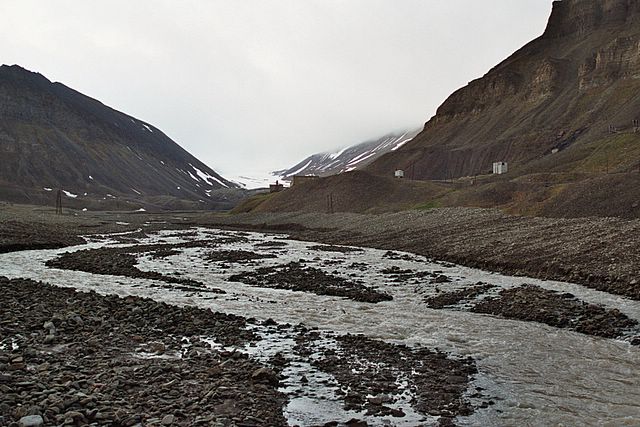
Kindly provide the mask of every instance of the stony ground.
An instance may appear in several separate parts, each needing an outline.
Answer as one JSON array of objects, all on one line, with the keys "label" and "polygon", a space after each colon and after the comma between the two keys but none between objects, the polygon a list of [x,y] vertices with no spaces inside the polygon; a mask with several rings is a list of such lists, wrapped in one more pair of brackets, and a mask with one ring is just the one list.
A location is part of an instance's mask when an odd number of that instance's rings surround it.
[{"label": "stony ground", "polygon": [[[136,298],[121,299],[60,290],[25,280],[0,280],[4,293],[0,318],[0,425],[10,424],[26,416],[40,417],[48,424],[134,425],[144,419],[146,425],[160,424],[281,425],[284,397],[275,392],[278,364],[265,367],[238,353],[217,352],[198,340],[204,335],[215,335],[221,343],[242,344],[254,339],[244,328],[244,319],[190,309],[181,309]],[[510,217],[495,211],[471,209],[436,209],[432,211],[377,215],[336,214],[330,215],[273,214],[211,217],[203,214],[128,216],[125,225],[113,225],[120,213],[86,219],[63,219],[50,225],[0,216],[0,251],[60,247],[84,242],[77,234],[141,229],[138,233],[117,238],[123,243],[134,243],[151,230],[195,226],[219,226],[291,233],[293,237],[324,243],[315,249],[331,252],[353,250],[336,245],[358,245],[389,249],[385,258],[403,260],[414,256],[395,252],[401,250],[461,264],[506,272],[574,282],[640,300],[640,245],[633,237],[640,229],[640,222],[614,219],[565,220]],[[495,292],[492,286],[483,283],[448,292],[448,278],[434,271],[428,273],[392,268],[380,272],[399,285],[427,283],[442,287],[442,292],[425,300],[425,307],[463,309],[544,324],[613,339],[638,330],[638,325],[618,311],[584,303],[570,295],[527,286]],[[389,414],[384,387],[388,372],[401,373],[418,362],[402,349],[361,338],[339,339],[344,357],[336,359],[330,351],[319,364],[352,390],[363,389],[345,401],[351,406]],[[129,250],[85,251],[55,260],[59,267],[92,272],[162,280],[171,286],[188,286],[202,291],[201,283],[182,283],[177,276],[148,277],[135,267],[136,256],[143,253],[160,258],[174,254],[182,247],[204,246],[202,241],[176,245],[161,244]],[[309,266],[271,266],[257,278],[249,276],[236,278],[257,286],[277,286],[323,294],[336,291],[358,301],[368,295],[375,299],[367,302],[384,301],[384,295],[359,283],[337,284],[333,277],[317,278]],[[456,380],[442,379],[451,389],[442,390],[425,385],[421,395],[419,381],[413,384],[417,397],[430,395],[420,410],[441,417],[440,424],[449,425],[453,416],[473,410],[464,400],[455,400],[473,373],[472,363],[452,366]],[[388,366],[392,366],[392,354],[404,354],[405,366],[376,370],[375,376],[349,376],[349,370],[362,368],[358,364],[377,355],[388,355]],[[225,242],[207,241],[211,262],[253,262],[258,254],[247,251],[216,251],[216,244]],[[431,360],[427,373],[452,362],[424,349],[423,360]],[[442,393],[458,403],[436,409]],[[260,249],[282,247],[276,241],[262,243]],[[204,394],[207,413],[195,410]],[[46,297],[33,302],[29,297],[37,292]],[[343,294],[346,289],[357,289],[364,287],[351,296]],[[216,318],[213,326],[200,316]],[[378,397],[371,401],[365,396],[365,391]],[[383,385],[368,384],[368,377]],[[218,375],[214,386],[209,376]],[[229,403],[240,398],[240,406]],[[367,425],[355,419],[353,425]],[[321,284],[308,288],[308,282]]]},{"label": "stony ground", "polygon": [[[121,298],[81,293],[23,279],[11,280],[0,278],[3,310],[0,314],[0,425],[34,424],[39,425],[207,425],[268,426],[285,425],[281,412],[287,398],[276,391],[283,377],[281,360],[275,357],[263,366],[240,352],[215,350],[201,337],[214,337],[215,341],[226,346],[252,345],[257,336],[246,330],[246,319],[193,308],[181,308],[134,297]],[[476,371],[472,360],[451,358],[443,353],[426,349],[412,349],[355,336],[336,337],[341,349],[340,364],[330,363],[334,356],[327,352],[317,367],[338,377],[345,399],[345,408],[366,410],[369,415],[404,417],[404,411],[388,407],[397,391],[390,381],[410,379],[411,392],[416,394],[416,410],[424,414],[440,416],[440,425],[451,425],[455,416],[472,413],[475,407],[461,397]],[[250,251],[228,251],[215,248],[220,243],[235,243],[247,240],[240,236],[174,244],[162,243],[121,248],[105,248],[67,253],[48,263],[51,267],[163,281],[172,286],[200,288],[200,283],[187,283],[176,277],[141,271],[136,266],[136,258],[142,254],[158,258],[169,256],[184,248],[203,247],[211,262],[251,262],[261,255]],[[283,265],[271,272],[286,278],[298,290],[324,294],[334,294],[368,302],[383,301],[392,297],[365,286],[300,265],[291,272]],[[291,338],[312,345],[308,329],[264,322],[279,331],[291,327]],[[147,233],[142,231],[115,238],[121,243],[135,243]],[[334,421],[327,425],[367,426],[366,422],[356,419]],[[358,250],[323,245],[317,249],[333,252]],[[278,249],[278,242],[269,242],[269,247]],[[393,366],[382,370],[380,361]],[[301,289],[312,282],[315,289]],[[451,375],[455,377],[452,384],[445,383]],[[354,366],[364,370],[358,373],[353,371]],[[371,393],[380,398],[367,399]],[[396,361],[398,353],[406,354]]]},{"label": "stony ground", "polygon": [[296,238],[318,241],[323,243],[362,246],[411,252],[432,258],[504,273],[579,283],[592,288],[640,300],[640,241],[634,237],[640,235],[640,220],[626,220],[614,218],[588,218],[568,219],[510,216],[496,210],[464,208],[443,208],[376,215],[344,213],[328,214],[281,213],[263,214],[243,214],[231,216],[203,216],[199,222],[205,224],[259,230],[286,231]]},{"label": "stony ground", "polygon": [[216,351],[200,340],[204,335],[226,345],[240,345],[255,339],[245,328],[245,319],[190,307],[181,308],[136,297],[122,298],[77,292],[27,280],[8,280],[0,277],[2,292],[2,312],[0,316],[0,425],[11,425],[28,416],[45,425],[113,425],[117,426],[148,425],[275,425],[286,425],[281,410],[286,398],[276,391],[278,381],[275,372],[236,352]]},{"label": "stony ground", "polygon": [[[560,293],[548,290],[532,285],[527,285],[500,291],[499,296],[485,299],[472,307],[473,312],[497,315],[508,318],[537,322],[560,328],[566,328],[590,335],[599,336],[607,338],[622,338],[630,331],[638,332],[638,322],[629,318],[616,309],[608,309],[576,299],[574,295],[567,293]],[[640,344],[640,337],[634,337],[632,343],[636,345]]]},{"label": "stony ground", "polygon": [[[139,270],[136,266],[137,262],[136,253],[145,253],[150,249],[145,247],[131,248],[113,248],[112,247],[84,250],[66,253],[57,258],[51,260],[46,263],[47,267],[80,271],[96,274],[123,276],[133,278],[141,278],[161,281],[168,283],[167,287],[203,292],[225,293],[221,290],[207,287],[199,281],[166,275],[156,272]],[[151,252],[157,257],[169,254],[177,245],[167,245],[157,249],[161,255],[155,251]]]},{"label": "stony ground", "polygon": [[22,222],[14,220],[0,222],[0,253],[3,253],[20,250],[39,249],[54,249],[78,244],[82,244],[86,241],[67,228],[54,225],[32,224]]},{"label": "stony ground", "polygon": [[248,272],[232,275],[229,280],[243,283],[253,286],[309,292],[320,295],[325,295],[343,297],[360,302],[375,303],[392,300],[392,296],[357,282],[346,279],[342,277],[326,273],[319,269],[307,266],[299,262],[292,262],[283,266],[263,267]]}]

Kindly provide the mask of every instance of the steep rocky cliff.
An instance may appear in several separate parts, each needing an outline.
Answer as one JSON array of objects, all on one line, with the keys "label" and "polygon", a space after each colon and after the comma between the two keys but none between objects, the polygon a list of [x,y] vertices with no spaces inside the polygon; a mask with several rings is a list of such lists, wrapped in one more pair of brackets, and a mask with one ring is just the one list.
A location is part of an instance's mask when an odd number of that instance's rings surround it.
[{"label": "steep rocky cliff", "polygon": [[1,66],[0,71],[0,199],[12,201],[50,204],[55,203],[55,194],[59,188],[64,191],[64,205],[77,207],[104,208],[141,206],[230,207],[236,185],[226,180],[179,146],[154,126],[110,108],[59,83],[53,83],[41,75],[16,66]]},{"label": "steep rocky cliff", "polygon": [[[408,178],[430,182],[437,191],[418,189],[412,182],[394,182],[393,197],[378,193],[375,179],[369,177],[370,192],[348,190],[362,187],[362,174],[342,177],[325,185],[332,191],[363,198],[341,206],[342,210],[373,211],[417,207],[456,206],[498,207],[511,213],[567,217],[596,216],[640,217],[640,40],[640,0],[564,0],[555,2],[545,33],[523,47],[483,76],[453,93],[441,106],[415,138],[397,150],[381,156],[365,168],[363,173],[390,180],[396,169],[404,169]],[[321,207],[326,193],[299,190],[274,196],[260,204],[260,210],[307,210],[315,204]],[[499,161],[509,162],[509,172],[505,175],[492,175],[492,164]]]},{"label": "steep rocky cliff", "polygon": [[[523,47],[483,76],[455,92],[444,102],[418,135],[401,149],[383,156],[367,167],[368,172],[389,177],[395,169],[409,169],[415,179],[460,181],[472,177],[473,188],[460,188],[437,202],[452,205],[499,206],[515,212],[559,216],[608,215],[640,217],[640,190],[637,185],[640,169],[640,27],[640,0],[564,0],[555,2],[545,33]],[[492,162],[508,161],[510,172],[505,176],[491,176]]]},{"label": "steep rocky cliff", "polygon": [[[543,35],[525,46],[485,75],[452,94],[441,106],[434,117],[426,123],[424,130],[411,142],[396,152],[388,154],[372,164],[367,170],[387,176],[394,168],[413,168],[418,179],[445,179],[489,173],[493,161],[508,161],[515,173],[559,171],[576,171],[576,161],[588,159],[596,146],[586,147],[591,143],[599,144],[611,137],[611,126],[619,132],[632,130],[634,120],[640,117],[640,99],[637,95],[640,84],[640,2],[636,0],[566,0],[554,2],[552,15]],[[636,168],[639,159],[609,165],[620,172]],[[556,150],[567,153],[555,155]]]}]

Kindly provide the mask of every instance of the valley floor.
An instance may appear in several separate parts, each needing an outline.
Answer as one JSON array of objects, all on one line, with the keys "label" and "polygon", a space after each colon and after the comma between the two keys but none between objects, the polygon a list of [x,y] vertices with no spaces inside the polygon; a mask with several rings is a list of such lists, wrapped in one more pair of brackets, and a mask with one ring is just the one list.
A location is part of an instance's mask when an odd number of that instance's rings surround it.
[{"label": "valley floor", "polygon": [[[24,258],[4,256],[0,270],[14,279],[0,278],[2,311],[0,315],[0,424],[15,422],[24,417],[45,423],[133,425],[142,420],[152,424],[286,425],[278,409],[288,400],[277,385],[284,371],[298,384],[322,384],[327,373],[346,391],[345,407],[375,416],[405,419],[427,413],[431,423],[450,425],[457,417],[477,413],[494,404],[474,377],[485,378],[494,364],[510,384],[507,360],[524,356],[517,347],[534,345],[529,352],[571,341],[572,347],[554,349],[555,354],[572,353],[574,369],[589,365],[596,350],[599,363],[617,362],[631,343],[628,365],[633,366],[640,340],[640,266],[639,221],[607,218],[559,219],[508,216],[496,210],[449,208],[376,215],[287,213],[226,215],[197,212],[146,213],[102,212],[69,212],[57,217],[48,208],[0,204],[0,255],[32,249],[34,267],[11,267]],[[436,324],[449,321],[483,325],[476,331],[432,332],[419,339],[418,344],[435,343],[456,350],[453,357],[432,347],[414,348],[351,334],[350,322],[339,335],[298,326],[299,300],[271,302],[283,291],[300,291],[307,308],[334,301],[336,314],[323,320],[328,326],[343,318],[377,319],[378,312],[407,309],[407,322],[421,335],[424,320]],[[122,295],[174,295],[180,308],[150,299],[82,294],[30,280],[26,277],[62,286]],[[256,347],[276,342],[290,349],[261,360],[246,356]],[[619,392],[605,385],[619,380],[617,374],[599,379],[601,391],[616,400]],[[187,307],[197,300],[247,317],[229,316],[207,309]],[[528,420],[526,410],[501,405],[487,420],[502,412]],[[411,391],[415,414],[392,403]],[[221,233],[218,228],[288,234],[292,238],[237,232]],[[89,234],[93,241],[69,254],[53,249],[82,244]],[[627,419],[640,420],[640,406],[627,404]],[[526,277],[494,276],[450,263]],[[604,402],[587,417],[609,416]],[[354,329],[378,338],[378,333],[357,322]],[[498,347],[509,354],[504,361],[491,361]],[[383,249],[373,253],[338,245]],[[303,395],[293,400],[305,402],[318,396]],[[496,336],[483,343],[483,329]],[[305,368],[317,373],[318,378],[304,377]],[[404,324],[400,334],[390,339],[404,341]],[[424,375],[412,368],[424,362]],[[513,343],[500,344],[510,332]],[[368,425],[355,419],[349,425]],[[403,362],[394,361],[400,351]],[[585,405],[580,400],[566,405]]]},{"label": "valley floor", "polygon": [[381,214],[325,213],[255,213],[231,215],[198,211],[179,211],[157,214],[141,212],[69,212],[57,217],[51,208],[4,204],[0,203],[0,253],[13,250],[62,247],[83,242],[80,235],[125,232],[143,228],[147,231],[184,228],[196,226],[219,227],[287,233],[295,238],[334,244],[353,245],[410,252],[463,265],[511,274],[579,283],[592,288],[638,300],[640,293],[640,220],[593,217],[571,219],[507,215],[496,209],[458,208],[440,208]]},{"label": "valley floor", "polygon": [[336,244],[353,245],[410,252],[471,267],[517,275],[579,283],[591,288],[640,300],[640,220],[592,217],[572,219],[512,216],[493,209],[457,208],[440,208],[427,210],[382,214],[337,213],[333,214],[279,213],[242,214],[224,217],[203,218],[202,223],[246,229],[286,232],[297,238]]}]

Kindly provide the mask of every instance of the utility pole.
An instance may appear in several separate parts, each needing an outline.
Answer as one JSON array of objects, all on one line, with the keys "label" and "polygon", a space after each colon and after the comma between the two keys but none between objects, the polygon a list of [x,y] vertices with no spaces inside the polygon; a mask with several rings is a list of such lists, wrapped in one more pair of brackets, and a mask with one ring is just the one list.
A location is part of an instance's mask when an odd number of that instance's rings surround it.
[{"label": "utility pole", "polygon": [[61,190],[59,190],[57,191],[56,202],[56,215],[62,215],[62,194]]},{"label": "utility pole", "polygon": [[334,213],[334,205],[333,194],[332,192],[326,196],[326,199],[327,213]]}]

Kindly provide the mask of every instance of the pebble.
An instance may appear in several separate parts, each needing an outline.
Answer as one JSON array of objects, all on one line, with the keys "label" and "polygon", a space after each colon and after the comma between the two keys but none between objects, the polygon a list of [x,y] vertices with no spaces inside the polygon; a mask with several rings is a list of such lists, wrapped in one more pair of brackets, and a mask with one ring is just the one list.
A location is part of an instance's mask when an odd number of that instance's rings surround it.
[{"label": "pebble", "polygon": [[173,424],[175,420],[175,416],[171,414],[169,415],[164,416],[161,422],[162,425],[169,425]]},{"label": "pebble", "polygon": [[279,381],[276,373],[272,370],[265,367],[263,367],[256,370],[252,373],[251,377],[254,382],[263,383],[274,385],[277,385]]}]

